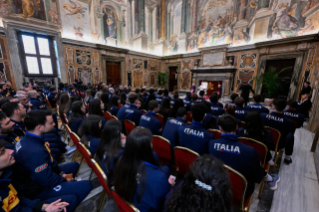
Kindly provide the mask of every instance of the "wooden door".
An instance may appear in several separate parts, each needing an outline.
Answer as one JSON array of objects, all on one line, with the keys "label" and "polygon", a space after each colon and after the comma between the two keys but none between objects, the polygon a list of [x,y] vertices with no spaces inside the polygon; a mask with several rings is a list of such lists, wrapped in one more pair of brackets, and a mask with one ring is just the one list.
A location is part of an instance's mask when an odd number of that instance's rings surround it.
[{"label": "wooden door", "polygon": [[175,86],[177,86],[177,78],[176,80],[177,67],[169,67],[169,91],[173,91]]},{"label": "wooden door", "polygon": [[121,74],[120,70],[121,66],[120,67],[120,62],[114,62],[106,61],[106,66],[107,80],[107,84],[113,84],[117,85],[121,84]]}]

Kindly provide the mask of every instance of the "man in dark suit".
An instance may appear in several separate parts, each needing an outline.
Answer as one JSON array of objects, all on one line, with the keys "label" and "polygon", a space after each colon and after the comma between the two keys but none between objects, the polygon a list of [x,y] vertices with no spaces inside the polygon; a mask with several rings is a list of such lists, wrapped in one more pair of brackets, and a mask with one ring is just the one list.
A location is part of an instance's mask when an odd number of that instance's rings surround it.
[{"label": "man in dark suit", "polygon": [[301,101],[298,106],[297,109],[297,111],[303,115],[306,119],[309,119],[309,110],[311,109],[312,105],[312,103],[310,99],[311,99],[311,94],[303,94],[301,97]]},{"label": "man in dark suit", "polygon": [[249,96],[250,90],[254,95],[254,91],[251,86],[252,85],[249,85],[245,80],[241,86],[240,86],[239,90],[241,90],[241,97],[243,97],[245,101],[245,105],[246,107],[249,100]]},{"label": "man in dark suit", "polygon": [[305,82],[301,92],[301,96],[305,94],[309,94],[310,93],[312,88],[310,86],[310,82]]}]

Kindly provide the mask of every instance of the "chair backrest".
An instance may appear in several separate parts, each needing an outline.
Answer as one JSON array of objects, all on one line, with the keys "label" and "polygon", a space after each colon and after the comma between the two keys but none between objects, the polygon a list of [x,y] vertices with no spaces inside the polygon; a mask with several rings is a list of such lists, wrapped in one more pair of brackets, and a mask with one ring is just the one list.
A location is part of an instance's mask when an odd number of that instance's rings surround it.
[{"label": "chair backrest", "polygon": [[113,114],[110,118],[110,120],[118,120],[118,118],[114,115]]},{"label": "chair backrest", "polygon": [[245,122],[243,121],[241,121],[241,126],[239,127],[244,128],[245,124]]},{"label": "chair backrest", "polygon": [[124,124],[126,131],[127,135],[129,135],[129,134],[135,127],[135,123],[127,119],[125,121],[124,119]]},{"label": "chair backrest", "polygon": [[244,176],[232,168],[226,165],[223,166],[227,169],[228,175],[230,179],[231,188],[233,201],[233,205],[239,206],[242,211],[244,211],[245,201],[245,196],[247,188],[248,183]]},{"label": "chair backrest", "polygon": [[48,99],[47,95],[43,95],[46,102],[48,106],[48,107],[52,109],[52,107]]},{"label": "chair backrest", "polygon": [[109,198],[113,199],[113,196],[108,186],[107,179],[107,177],[101,168],[98,164],[94,159],[91,159],[92,168],[98,179],[103,188],[106,192],[108,194]]},{"label": "chair backrest", "polygon": [[214,129],[208,129],[208,132],[214,135],[214,139],[220,139],[221,138],[221,134],[220,130]]},{"label": "chair backrest", "polygon": [[258,153],[260,158],[260,161],[263,166],[263,168],[266,162],[266,158],[268,150],[267,146],[261,142],[253,139],[251,138],[243,137],[239,137],[238,140],[249,146],[253,147]]},{"label": "chair backrest", "polygon": [[172,161],[171,160],[171,146],[170,141],[161,136],[155,135],[154,134],[152,140],[153,148],[154,152],[156,152],[159,158],[159,159],[163,164],[168,165],[170,166]]},{"label": "chair backrest", "polygon": [[199,154],[187,148],[179,146],[176,146],[174,149],[175,160],[175,164],[178,172],[184,176],[188,171],[190,166],[199,156]]},{"label": "chair backrest", "polygon": [[69,134],[71,139],[76,146],[78,146],[81,140],[76,133],[75,133],[71,131],[70,132]]},{"label": "chair backrest", "polygon": [[192,114],[189,110],[187,113],[187,120],[188,122],[192,122]]},{"label": "chair backrest", "polygon": [[66,125],[67,124],[68,125],[69,124],[68,119],[65,113],[63,113],[63,117]]},{"label": "chair backrest", "polygon": [[272,134],[274,141],[274,143],[275,149],[272,149],[272,150],[277,152],[278,151],[278,147],[281,135],[280,131],[271,127],[267,126],[264,127],[269,130],[270,130],[270,131]]},{"label": "chair backrest", "polygon": [[157,113],[156,116],[156,118],[161,122],[163,129],[165,124],[164,122],[164,118],[161,114]]},{"label": "chair backrest", "polygon": [[141,110],[142,114],[146,114],[147,112],[147,110],[143,109]]},{"label": "chair backrest", "polygon": [[139,210],[137,209],[132,205],[123,200],[116,192],[112,190],[112,194],[116,203],[119,212],[139,212]]},{"label": "chair backrest", "polygon": [[112,118],[112,114],[108,111],[107,110],[104,114],[106,120],[110,120]]},{"label": "chair backrest", "polygon": [[90,167],[92,167],[92,161],[91,163],[92,156],[91,152],[87,149],[83,143],[79,142],[78,146],[77,144],[77,149],[84,158]]},{"label": "chair backrest", "polygon": [[67,133],[68,133],[71,138],[71,133],[72,131],[68,125],[65,125]]}]

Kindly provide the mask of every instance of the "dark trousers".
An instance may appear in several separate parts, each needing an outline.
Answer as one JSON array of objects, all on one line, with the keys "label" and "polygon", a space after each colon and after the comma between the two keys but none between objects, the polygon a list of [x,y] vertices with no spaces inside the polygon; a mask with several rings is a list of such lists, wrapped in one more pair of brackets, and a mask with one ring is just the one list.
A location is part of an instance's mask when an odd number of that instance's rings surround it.
[{"label": "dark trousers", "polygon": [[281,149],[285,148],[285,155],[291,156],[293,152],[294,144],[294,135],[291,133],[289,133],[286,137],[284,141],[284,143],[282,139],[279,144],[279,149]]},{"label": "dark trousers", "polygon": [[240,96],[244,99],[245,103],[244,101],[244,106],[247,106],[249,101],[249,96]]},{"label": "dark trousers", "polygon": [[[47,188],[39,195],[34,199],[39,199],[43,201],[47,199],[55,198],[60,199],[61,196],[65,196],[66,195],[73,198],[67,203],[71,204],[67,207],[67,211],[74,211],[74,210],[78,204],[79,205],[86,197],[90,192],[92,188],[92,186],[91,182],[87,180],[82,180],[84,181],[64,182],[58,185],[55,185],[55,187]],[[61,170],[67,174],[73,173],[73,176],[75,176],[78,170],[79,166],[78,162],[74,162],[65,164],[59,166]]]}]

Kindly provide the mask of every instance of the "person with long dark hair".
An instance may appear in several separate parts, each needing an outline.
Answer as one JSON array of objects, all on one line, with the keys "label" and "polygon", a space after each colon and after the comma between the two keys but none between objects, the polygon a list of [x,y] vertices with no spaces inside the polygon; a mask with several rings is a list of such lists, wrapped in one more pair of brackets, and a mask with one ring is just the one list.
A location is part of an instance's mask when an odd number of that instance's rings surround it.
[{"label": "person with long dark hair", "polygon": [[87,146],[92,155],[96,155],[95,154],[98,148],[101,136],[101,130],[102,124],[100,116],[96,115],[88,115],[83,121],[78,131],[79,136],[81,136],[81,143],[82,143]]},{"label": "person with long dark hair", "polygon": [[68,114],[70,110],[70,101],[69,103],[70,98],[70,94],[66,91],[65,91],[61,93],[59,104],[59,112],[61,115],[64,114],[68,115]]},{"label": "person with long dark hair", "polygon": [[107,91],[106,93],[102,93],[101,96],[101,101],[102,101],[104,105],[104,109],[102,110],[107,111],[108,111],[109,107],[109,94]]},{"label": "person with long dark hair", "polygon": [[159,111],[157,112],[160,114],[164,117],[164,122],[165,124],[168,117],[170,110],[170,98],[166,97],[165,96],[162,100]]},{"label": "person with long dark hair", "polygon": [[120,104],[124,105],[122,106],[126,105],[127,101],[127,96],[126,92],[122,92],[120,96]]},{"label": "person with long dark hair", "polygon": [[238,133],[240,137],[248,137],[254,139],[263,143],[267,146],[268,150],[266,161],[266,162],[271,161],[272,157],[270,153],[270,149],[274,149],[274,142],[273,137],[271,132],[265,128],[264,127],[261,117],[257,111],[249,111],[246,116],[246,120],[245,124],[243,128],[238,129]]},{"label": "person with long dark hair", "polygon": [[112,115],[116,116],[119,109],[120,100],[119,96],[115,95],[111,98],[111,101],[109,110]]},{"label": "person with long dark hair", "polygon": [[197,158],[195,162],[190,166],[189,172],[185,176],[184,181],[181,182],[169,196],[168,200],[166,203],[166,212],[192,212],[196,211],[215,212],[230,212],[231,211],[232,198],[230,181],[226,170],[223,165],[223,163],[211,155],[204,155],[201,157]]},{"label": "person with long dark hair", "polygon": [[71,107],[71,112],[69,120],[69,124],[70,128],[73,132],[78,133],[78,130],[80,127],[84,118],[85,118],[86,109],[85,104],[81,101],[74,101]]},{"label": "person with long dark hair", "polygon": [[104,107],[104,103],[99,99],[95,99],[91,101],[90,100],[89,107],[89,115],[96,115],[100,116],[102,123],[102,128],[104,128],[105,124],[108,121],[105,118],[104,111],[103,113]]},{"label": "person with long dark hair", "polygon": [[122,124],[120,121],[116,120],[111,120],[106,123],[106,124],[102,132],[101,138],[96,154],[95,158],[98,163],[108,177],[109,180],[112,181],[112,179],[114,168],[116,164],[119,160],[123,154],[124,148],[126,141],[126,137],[122,132]]},{"label": "person with long dark hair", "polygon": [[86,92],[86,97],[85,95],[84,102],[87,104],[89,104],[90,101],[94,99],[94,97],[92,95],[92,90],[88,89]]},{"label": "person with long dark hair", "polygon": [[184,107],[184,101],[181,99],[176,99],[174,103],[173,107],[168,116],[169,117],[171,117],[176,118],[178,109],[181,107]]},{"label": "person with long dark hair", "polygon": [[160,167],[154,156],[152,146],[152,135],[150,131],[141,127],[137,127],[128,135],[122,158],[119,161],[116,166],[114,176],[114,183],[115,191],[126,201],[136,206],[141,212],[154,211],[161,211],[166,194],[170,191],[171,186],[168,181],[168,177]]}]

